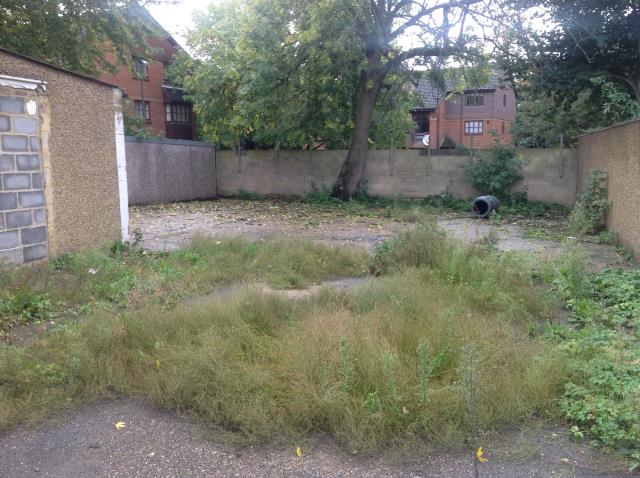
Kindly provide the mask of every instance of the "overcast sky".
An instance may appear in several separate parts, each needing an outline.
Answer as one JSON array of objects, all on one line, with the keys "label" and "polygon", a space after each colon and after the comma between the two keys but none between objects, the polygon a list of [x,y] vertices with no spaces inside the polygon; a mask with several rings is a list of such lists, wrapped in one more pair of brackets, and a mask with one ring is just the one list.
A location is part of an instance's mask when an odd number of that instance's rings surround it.
[{"label": "overcast sky", "polygon": [[179,43],[184,47],[185,45],[185,32],[193,26],[192,17],[194,12],[205,10],[212,0],[179,0],[172,4],[150,5],[146,7],[153,16],[166,30],[170,32]]}]

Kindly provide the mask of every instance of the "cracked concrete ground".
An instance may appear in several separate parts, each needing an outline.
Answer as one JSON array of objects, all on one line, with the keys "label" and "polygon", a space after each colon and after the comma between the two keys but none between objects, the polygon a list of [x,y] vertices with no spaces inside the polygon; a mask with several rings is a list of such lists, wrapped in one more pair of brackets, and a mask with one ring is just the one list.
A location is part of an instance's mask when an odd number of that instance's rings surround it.
[{"label": "cracked concrete ground", "polygon": [[[392,236],[394,232],[413,226],[384,216],[383,211],[373,212],[368,216],[355,215],[333,208],[321,208],[302,203],[279,200],[252,201],[235,199],[220,199],[212,201],[203,201],[131,208],[130,230],[141,230],[144,246],[157,251],[177,249],[187,244],[192,236],[199,233],[220,236],[242,235],[251,240],[275,236],[302,237],[330,244],[364,248],[371,251],[377,243]],[[541,258],[550,258],[558,253],[560,246],[558,241],[527,236],[527,229],[554,226],[554,221],[544,219],[524,221],[503,221],[498,224],[464,215],[443,213],[432,217],[440,227],[453,237],[466,242],[473,242],[494,234],[496,241],[496,247],[501,250],[529,252]],[[621,265],[624,261],[612,246],[584,243],[585,247],[589,253],[592,270]]]},{"label": "cracked concrete ground", "polygon": [[[347,454],[321,435],[301,444],[250,446],[239,446],[226,443],[203,425],[150,404],[131,399],[91,404],[49,420],[35,429],[20,427],[0,434],[0,477],[15,478],[47,477],[52,478],[136,477],[147,478],[246,477],[395,477],[418,478],[435,477],[452,478],[474,476],[470,451],[418,451],[409,463],[386,455],[366,456]],[[275,201],[220,200],[133,208],[130,228],[142,230],[145,246],[155,250],[174,249],[186,244],[193,235],[199,232],[211,235],[244,235],[251,239],[280,235],[305,237],[324,242],[372,249],[377,243],[409,225],[382,216],[360,217]],[[574,443],[561,425],[549,424],[545,429],[525,431],[511,430],[482,442],[489,460],[480,467],[480,477],[506,478],[553,477],[601,478],[631,476],[617,458],[602,454],[585,443]],[[504,222],[499,224],[462,217],[441,216],[436,218],[439,225],[454,237],[470,242],[492,235],[499,250],[529,251],[541,257],[551,257],[558,252],[559,242],[527,237],[527,225]],[[619,265],[622,259],[608,246],[588,245],[594,268]],[[342,289],[355,287],[366,278],[329,281],[323,285]],[[279,291],[294,298],[316,292],[317,287],[304,291]],[[127,426],[119,431],[113,425],[122,420]],[[304,456],[296,457],[295,447],[301,445]]]},{"label": "cracked concrete ground", "polygon": [[[316,437],[306,443],[293,443],[289,445],[237,446],[226,444],[212,437],[211,431],[186,418],[142,402],[129,400],[102,402],[77,410],[41,426],[36,430],[21,428],[0,435],[0,476],[10,478],[196,478],[223,477],[325,478],[386,478],[473,477],[472,451],[436,452],[420,451],[417,458],[407,461],[387,456],[364,456],[344,453],[323,437]],[[488,439],[483,444],[489,461],[480,465],[480,477],[505,478],[541,478],[551,477],[610,478],[629,475],[615,462],[604,460],[586,445],[572,443],[561,428],[551,426],[532,435],[514,431],[496,441]],[[125,423],[125,428],[118,430],[113,425],[121,421]],[[296,446],[301,446],[302,458],[295,454]]]}]

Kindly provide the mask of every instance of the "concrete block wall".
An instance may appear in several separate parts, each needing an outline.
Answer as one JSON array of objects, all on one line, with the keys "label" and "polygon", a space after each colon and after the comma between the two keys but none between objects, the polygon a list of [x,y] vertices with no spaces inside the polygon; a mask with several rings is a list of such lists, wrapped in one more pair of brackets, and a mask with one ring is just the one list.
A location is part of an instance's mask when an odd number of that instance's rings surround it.
[{"label": "concrete block wall", "polygon": [[5,89],[0,92],[0,267],[29,262],[47,257],[47,230],[42,165],[40,151],[39,128],[35,93],[17,93],[12,94],[11,90]]},{"label": "concrete block wall", "polygon": [[[347,150],[294,151],[281,151],[250,150],[246,151],[217,151],[216,157],[217,173],[217,193],[222,196],[230,196],[242,191],[270,194],[302,196],[312,191],[313,187],[330,188],[334,183],[347,153]],[[406,149],[402,150],[371,150],[365,168],[368,193],[375,196],[392,197],[419,198],[442,194],[447,192],[457,197],[470,198],[477,193],[466,179],[463,167],[471,161],[467,154],[435,152],[429,157],[426,150]],[[574,150],[546,149],[518,150],[518,157],[524,162],[523,171],[524,179],[514,186],[514,191],[527,191],[529,199],[572,206],[575,201],[576,191],[577,155]]]}]

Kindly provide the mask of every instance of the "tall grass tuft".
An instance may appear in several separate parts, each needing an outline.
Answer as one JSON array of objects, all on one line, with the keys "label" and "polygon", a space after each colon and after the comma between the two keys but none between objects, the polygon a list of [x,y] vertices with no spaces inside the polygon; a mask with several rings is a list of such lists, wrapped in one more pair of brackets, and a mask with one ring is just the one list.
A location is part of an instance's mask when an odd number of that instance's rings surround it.
[{"label": "tall grass tuft", "polygon": [[[462,445],[479,432],[523,422],[552,410],[565,372],[565,360],[553,347],[528,335],[528,324],[543,312],[535,289],[511,262],[455,244],[450,246],[438,232],[425,225],[415,231],[397,236],[377,258],[386,275],[348,294],[325,290],[297,302],[251,290],[226,299],[180,306],[171,311],[150,307],[120,315],[101,313],[89,320],[57,331],[23,349],[0,347],[0,426],[5,427],[57,407],[116,394],[148,398],[164,407],[188,411],[225,431],[233,439],[248,442],[287,440],[320,429],[352,451],[366,451],[394,445],[428,441],[445,445]],[[208,246],[195,244],[190,251],[205,257]],[[245,244],[227,245],[244,252]],[[306,270],[306,261],[295,267]]]},{"label": "tall grass tuft", "polygon": [[118,311],[141,308],[153,304],[171,308],[182,299],[198,294],[205,294],[220,286],[241,282],[266,282],[275,288],[303,288],[327,278],[362,275],[366,273],[366,254],[362,251],[329,246],[302,239],[274,239],[251,242],[240,237],[218,238],[196,236],[185,249],[166,253],[146,252],[138,248],[131,254],[105,249],[65,254],[48,262],[33,267],[26,266],[9,273],[0,275],[0,336],[20,323],[54,319],[61,316],[84,315],[100,310]]}]

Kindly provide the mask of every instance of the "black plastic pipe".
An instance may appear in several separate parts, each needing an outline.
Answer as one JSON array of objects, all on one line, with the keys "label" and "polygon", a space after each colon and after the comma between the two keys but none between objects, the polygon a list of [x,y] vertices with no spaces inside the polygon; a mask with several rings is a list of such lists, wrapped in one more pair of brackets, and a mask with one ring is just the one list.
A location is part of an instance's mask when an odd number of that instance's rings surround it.
[{"label": "black plastic pipe", "polygon": [[480,196],[474,199],[471,204],[471,210],[473,214],[477,217],[482,218],[486,218],[490,215],[493,210],[498,210],[500,207],[500,201],[495,196],[489,195],[483,195],[485,196]]}]

